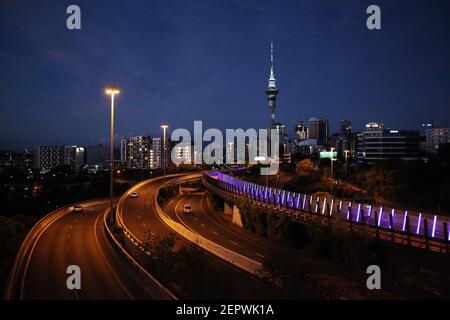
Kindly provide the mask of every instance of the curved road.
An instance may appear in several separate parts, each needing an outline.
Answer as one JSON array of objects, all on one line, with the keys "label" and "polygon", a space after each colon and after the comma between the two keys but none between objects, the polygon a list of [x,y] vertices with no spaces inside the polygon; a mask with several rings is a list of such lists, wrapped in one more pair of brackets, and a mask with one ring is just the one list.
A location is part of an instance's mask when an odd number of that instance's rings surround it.
[{"label": "curved road", "polygon": [[[22,279],[21,298],[26,299],[151,299],[158,298],[149,286],[145,285],[138,277],[138,272],[130,272],[130,263],[112,247],[106,235],[103,225],[103,215],[108,211],[109,200],[100,201],[84,202],[82,213],[75,213],[66,208],[67,213],[46,228],[34,245]],[[81,270],[81,290],[69,290],[66,286],[67,277],[66,270],[69,265],[78,265]]]},{"label": "curved road", "polygon": [[[227,222],[223,219],[219,217],[217,212],[208,205],[204,192],[191,192],[193,193],[181,194],[174,198],[167,204],[166,213],[174,220],[181,223],[193,232],[202,236],[226,248],[258,262],[262,263],[266,255],[270,252],[271,248],[267,241],[259,237],[250,234],[244,230]],[[189,203],[192,207],[192,214],[188,215],[183,213],[183,206]]]}]

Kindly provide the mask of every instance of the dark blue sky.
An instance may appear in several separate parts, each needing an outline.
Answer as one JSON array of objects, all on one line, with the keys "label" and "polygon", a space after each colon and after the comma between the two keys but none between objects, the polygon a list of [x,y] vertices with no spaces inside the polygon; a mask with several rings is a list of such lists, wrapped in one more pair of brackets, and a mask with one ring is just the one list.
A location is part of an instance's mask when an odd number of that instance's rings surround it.
[{"label": "dark blue sky", "polygon": [[[269,70],[269,44],[272,39],[275,45],[276,74],[279,91],[276,115],[278,121],[286,122],[290,135],[296,121],[320,115],[329,119],[332,132],[337,130],[339,119],[350,118],[356,131],[369,121],[382,121],[389,127],[414,129],[427,119],[450,120],[450,2],[446,0],[412,1],[408,0],[391,1],[332,0],[328,1],[214,0],[105,1],[101,0],[54,1],[31,1],[15,0],[2,2],[0,9],[0,148],[13,148],[49,144],[94,144],[107,140],[109,127],[109,102],[103,91],[106,85],[115,83],[123,90],[117,102],[116,129],[120,136],[135,134],[161,135],[159,125],[167,120],[172,128],[183,127],[192,129],[194,120],[204,120],[204,127],[231,128],[266,127],[268,115],[265,91]],[[382,9],[382,31],[369,31],[366,27],[366,7],[376,2]],[[82,13],[82,31],[66,30],[66,7],[71,4],[80,5]]]}]

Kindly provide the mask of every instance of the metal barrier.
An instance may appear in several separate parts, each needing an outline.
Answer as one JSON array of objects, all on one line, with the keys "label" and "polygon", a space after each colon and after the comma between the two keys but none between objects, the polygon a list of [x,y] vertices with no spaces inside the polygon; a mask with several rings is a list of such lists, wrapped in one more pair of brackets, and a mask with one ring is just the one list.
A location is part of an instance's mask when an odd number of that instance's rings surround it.
[{"label": "metal barrier", "polygon": [[416,220],[416,233],[411,231],[411,215],[406,210],[401,220],[395,219],[396,213],[394,208],[389,212],[384,212],[382,207],[369,206],[366,208],[364,204],[360,204],[333,198],[329,199],[305,194],[296,193],[285,190],[271,188],[235,178],[219,172],[203,174],[202,182],[205,187],[225,199],[232,202],[239,202],[245,199],[252,205],[280,215],[285,215],[297,221],[306,222],[314,221],[326,224],[341,222],[345,222],[349,229],[355,230],[368,231],[371,236],[401,244],[427,249],[444,253],[449,253],[450,236],[446,221],[442,221],[442,232],[437,230],[438,220],[435,214],[432,219],[431,232],[428,227],[428,219],[424,218],[424,214],[420,213]]}]

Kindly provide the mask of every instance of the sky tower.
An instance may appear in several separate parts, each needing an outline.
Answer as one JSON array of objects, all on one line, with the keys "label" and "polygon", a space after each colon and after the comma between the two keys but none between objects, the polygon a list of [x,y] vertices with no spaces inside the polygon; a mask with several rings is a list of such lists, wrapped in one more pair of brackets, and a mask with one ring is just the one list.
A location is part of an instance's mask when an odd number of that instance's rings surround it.
[{"label": "sky tower", "polygon": [[268,129],[269,139],[268,143],[270,147],[270,130],[274,128],[275,118],[276,97],[278,93],[278,90],[276,86],[276,81],[274,73],[274,61],[273,46],[273,42],[271,42],[271,49],[270,60],[271,62],[270,73],[268,81],[268,87],[266,91],[267,97],[268,97],[269,119],[269,127]]}]

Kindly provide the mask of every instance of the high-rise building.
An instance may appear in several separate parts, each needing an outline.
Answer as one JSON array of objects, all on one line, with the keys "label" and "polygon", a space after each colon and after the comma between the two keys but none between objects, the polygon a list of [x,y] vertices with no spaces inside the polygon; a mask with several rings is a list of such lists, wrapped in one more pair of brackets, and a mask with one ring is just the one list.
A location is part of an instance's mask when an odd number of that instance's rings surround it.
[{"label": "high-rise building", "polygon": [[340,135],[344,137],[349,137],[352,131],[351,122],[352,121],[346,120],[341,120],[340,125]]},{"label": "high-rise building", "polygon": [[426,148],[427,152],[434,153],[438,151],[440,145],[450,143],[450,128],[434,128],[430,129],[426,129]]},{"label": "high-rise building", "polygon": [[76,172],[80,172],[83,168],[85,164],[85,149],[84,147],[74,146],[65,146],[64,149],[64,162],[65,164],[70,166],[70,168]]},{"label": "high-rise building", "polygon": [[149,157],[150,169],[158,169],[162,168],[162,149],[163,139],[158,137],[152,139],[152,144]]},{"label": "high-rise building", "polygon": [[419,159],[419,132],[416,130],[400,130],[386,129],[383,124],[373,122],[366,124],[365,129],[362,133],[358,134],[358,159],[367,162],[376,162],[382,160],[397,159],[406,160]]},{"label": "high-rise building", "polygon": [[305,122],[301,121],[297,123],[295,127],[295,138],[296,142],[299,142],[308,138],[307,133],[307,128],[304,123]]},{"label": "high-rise building", "polygon": [[150,158],[151,142],[151,138],[147,136],[135,136],[121,141],[121,148],[120,153],[122,162],[125,162],[127,167],[133,169],[148,169],[150,166]]},{"label": "high-rise building", "polygon": [[328,143],[329,127],[328,120],[321,118],[320,118],[313,117],[308,120],[308,129],[307,131],[308,139],[316,139],[318,142],[318,144],[326,145]]},{"label": "high-rise building", "polygon": [[173,147],[172,151],[173,157],[173,161],[175,165],[186,164],[191,164],[192,162],[192,147],[190,143],[191,142],[185,142],[177,144]]},{"label": "high-rise building", "polygon": [[64,165],[64,146],[40,146],[35,149],[35,168],[43,172],[48,171],[58,166]]},{"label": "high-rise building", "polygon": [[349,155],[348,156],[352,159],[357,159],[358,149],[358,134],[360,133],[356,133],[352,132],[350,135],[349,139],[348,144]]},{"label": "high-rise building", "polygon": [[280,146],[279,152],[280,158],[282,162],[291,162],[291,154],[293,150],[291,149],[293,149],[289,141],[288,137],[286,133],[285,126],[283,123],[276,123],[275,122],[274,127],[278,132],[279,140],[280,141],[279,148]]}]

